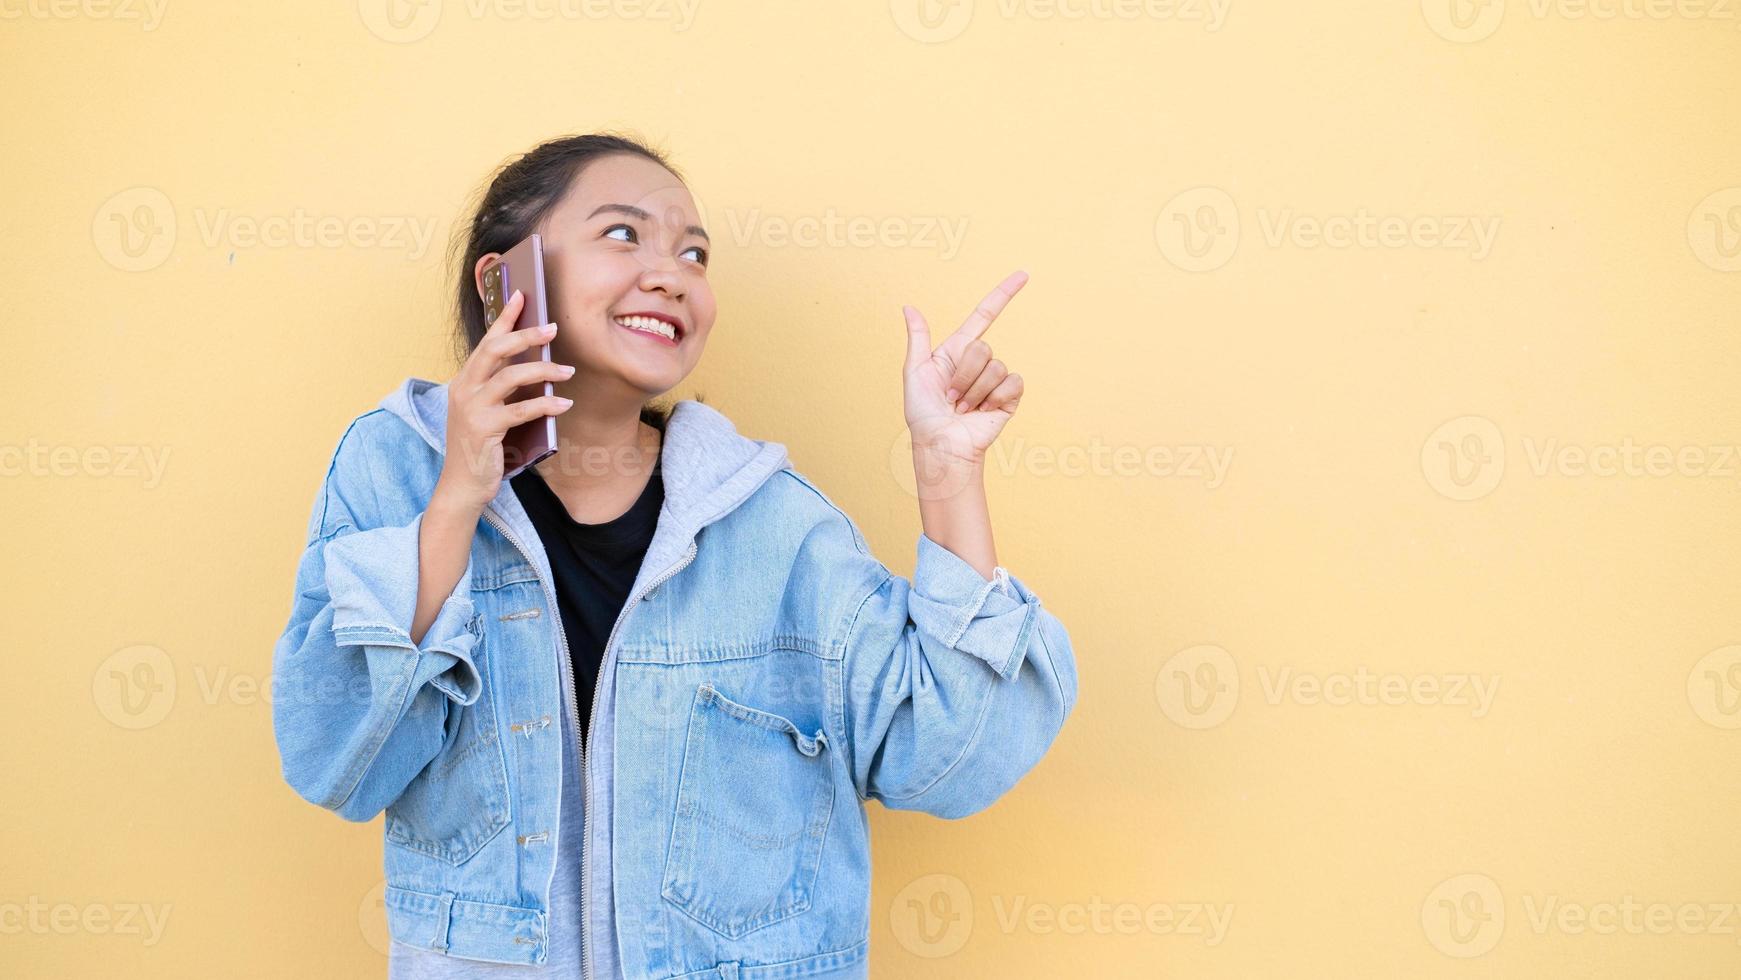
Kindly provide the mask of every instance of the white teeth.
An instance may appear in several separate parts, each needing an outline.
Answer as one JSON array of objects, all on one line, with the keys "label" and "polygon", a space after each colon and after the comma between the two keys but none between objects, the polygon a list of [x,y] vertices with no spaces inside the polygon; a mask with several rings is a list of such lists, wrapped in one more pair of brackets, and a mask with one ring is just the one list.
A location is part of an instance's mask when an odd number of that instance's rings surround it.
[{"label": "white teeth", "polygon": [[669,323],[649,317],[633,316],[615,317],[616,322],[628,328],[656,334],[672,340],[676,339],[675,329]]}]

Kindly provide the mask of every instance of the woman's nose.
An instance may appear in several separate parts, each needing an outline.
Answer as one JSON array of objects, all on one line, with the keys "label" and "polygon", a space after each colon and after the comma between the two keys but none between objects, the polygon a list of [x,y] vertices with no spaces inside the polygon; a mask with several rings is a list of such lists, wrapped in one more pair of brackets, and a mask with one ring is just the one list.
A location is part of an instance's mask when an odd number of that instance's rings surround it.
[{"label": "woman's nose", "polygon": [[675,259],[668,256],[661,256],[645,269],[640,279],[640,287],[645,291],[657,291],[662,292],[675,299],[683,299],[682,281],[677,271]]}]

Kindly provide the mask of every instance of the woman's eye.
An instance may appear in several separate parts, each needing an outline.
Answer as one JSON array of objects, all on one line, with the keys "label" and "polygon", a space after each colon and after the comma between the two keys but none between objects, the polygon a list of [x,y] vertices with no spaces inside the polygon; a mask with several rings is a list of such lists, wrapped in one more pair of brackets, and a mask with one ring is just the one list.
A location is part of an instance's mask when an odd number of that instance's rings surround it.
[{"label": "woman's eye", "polygon": [[[615,224],[606,229],[604,234],[609,237],[620,231],[626,233],[628,237],[618,239],[630,243],[638,243],[638,234],[633,226],[626,224]],[[704,266],[708,263],[708,253],[706,249],[700,246],[692,246],[685,250],[684,254],[696,253],[695,261]]]}]

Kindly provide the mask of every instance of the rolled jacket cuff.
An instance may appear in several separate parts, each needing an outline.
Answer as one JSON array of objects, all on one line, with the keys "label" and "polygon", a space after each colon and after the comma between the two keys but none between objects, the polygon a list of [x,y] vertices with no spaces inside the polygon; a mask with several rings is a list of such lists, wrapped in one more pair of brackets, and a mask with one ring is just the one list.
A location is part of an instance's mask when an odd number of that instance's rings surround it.
[{"label": "rolled jacket cuff", "polygon": [[409,627],[415,613],[419,583],[419,539],[422,513],[406,525],[355,531],[335,537],[324,546],[325,581],[333,608],[332,630],[338,647],[371,644],[402,647],[428,657],[432,663],[419,665],[415,671],[460,705],[473,704],[481,692],[481,677],[471,655],[479,634],[469,590],[475,564],[468,553],[467,565],[419,644],[412,643]]},{"label": "rolled jacket cuff", "polygon": [[909,603],[909,616],[920,630],[940,640],[946,647],[980,657],[1005,679],[1012,679],[1018,671],[1034,627],[1040,600],[1016,577],[999,565],[988,581],[973,566],[922,532],[919,538],[912,594]]}]

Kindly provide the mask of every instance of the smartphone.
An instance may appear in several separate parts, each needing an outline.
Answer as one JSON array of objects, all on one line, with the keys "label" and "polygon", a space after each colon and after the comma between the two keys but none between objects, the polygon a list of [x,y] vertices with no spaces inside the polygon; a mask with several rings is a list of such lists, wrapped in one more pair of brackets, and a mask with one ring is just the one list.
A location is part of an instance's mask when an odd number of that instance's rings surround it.
[{"label": "smartphone", "polygon": [[[532,329],[552,321],[546,288],[541,237],[535,233],[505,252],[483,272],[486,327],[500,317],[508,297],[518,288],[524,293],[524,303],[512,329]],[[544,415],[510,427],[503,440],[504,479],[509,479],[528,467],[555,453],[557,442],[555,416]],[[508,404],[554,393],[551,381],[541,381],[519,387],[506,398]],[[511,363],[551,360],[550,344],[544,342],[515,354]]]}]

